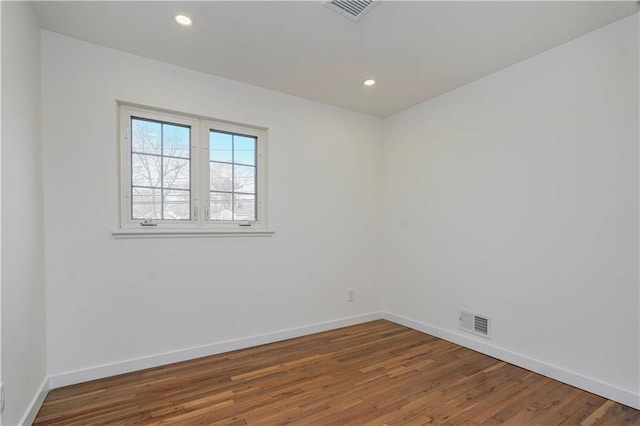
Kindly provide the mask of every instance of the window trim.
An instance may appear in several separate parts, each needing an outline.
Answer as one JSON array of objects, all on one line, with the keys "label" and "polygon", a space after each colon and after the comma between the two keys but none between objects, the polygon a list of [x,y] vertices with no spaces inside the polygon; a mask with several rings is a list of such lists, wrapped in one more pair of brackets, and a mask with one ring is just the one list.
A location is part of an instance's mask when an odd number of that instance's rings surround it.
[{"label": "window trim", "polygon": [[[267,129],[265,128],[206,117],[118,101],[119,192],[119,216],[117,229],[112,231],[114,238],[134,238],[232,236],[269,236],[274,233],[267,228],[266,195],[266,161]],[[154,226],[142,226],[140,220],[131,219],[131,117],[189,126],[191,130],[190,135],[190,195],[191,205],[190,220],[153,220]],[[211,130],[239,134],[256,137],[256,221],[212,221],[208,219],[210,186],[209,179],[209,134]]]}]

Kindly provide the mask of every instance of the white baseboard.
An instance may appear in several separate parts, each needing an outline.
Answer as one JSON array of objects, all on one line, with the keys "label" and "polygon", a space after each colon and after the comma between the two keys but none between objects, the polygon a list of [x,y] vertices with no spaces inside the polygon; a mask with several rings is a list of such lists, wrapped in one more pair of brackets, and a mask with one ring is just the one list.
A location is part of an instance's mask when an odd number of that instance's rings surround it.
[{"label": "white baseboard", "polygon": [[34,396],[30,403],[26,412],[18,424],[24,426],[30,426],[33,422],[45,399],[47,394],[50,389],[49,384],[49,379],[45,378],[41,384],[37,392]]},{"label": "white baseboard", "polygon": [[49,385],[52,389],[117,375],[179,362],[256,346],[321,332],[381,319],[383,315],[381,312],[376,312],[295,328],[287,329],[271,333],[232,340],[160,354],[77,370],[49,376]]},{"label": "white baseboard", "polygon": [[398,315],[385,312],[375,312],[357,316],[254,336],[145,357],[53,375],[43,383],[40,393],[35,397],[30,409],[24,418],[24,424],[29,424],[35,417],[48,390],[116,375],[198,358],[275,342],[380,319],[384,319],[451,342],[529,370],[640,410],[640,395],[635,393],[570,371],[493,345],[484,340],[461,334]]},{"label": "white baseboard", "polygon": [[527,357],[490,344],[486,341],[447,330],[401,316],[384,312],[381,317],[387,320],[454,343],[501,360],[540,374],[570,385],[618,402],[636,409],[640,409],[640,395],[636,393],[572,372],[568,370]]}]

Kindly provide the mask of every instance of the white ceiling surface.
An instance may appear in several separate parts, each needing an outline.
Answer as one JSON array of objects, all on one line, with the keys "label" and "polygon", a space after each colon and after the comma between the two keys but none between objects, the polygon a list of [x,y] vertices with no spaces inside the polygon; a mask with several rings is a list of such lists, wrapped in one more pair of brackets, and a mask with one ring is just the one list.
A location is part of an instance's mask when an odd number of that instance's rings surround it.
[{"label": "white ceiling surface", "polygon": [[[162,1],[124,2],[48,2],[35,2],[34,7],[42,28],[101,45],[265,88],[381,117],[385,117],[477,79],[638,11],[638,2],[418,2],[382,1],[358,22],[353,22],[327,8],[319,1],[254,1],[168,2]],[[172,20],[177,11],[188,14],[195,22],[192,28],[180,28]],[[366,88],[360,83],[366,78],[376,78],[377,85]]]}]

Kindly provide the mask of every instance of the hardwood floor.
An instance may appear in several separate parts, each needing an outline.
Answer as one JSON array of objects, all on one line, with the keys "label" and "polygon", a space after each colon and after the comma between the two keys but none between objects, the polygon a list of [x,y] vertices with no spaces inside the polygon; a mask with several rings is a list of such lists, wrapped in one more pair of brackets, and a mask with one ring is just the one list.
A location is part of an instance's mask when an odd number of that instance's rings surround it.
[{"label": "hardwood floor", "polygon": [[386,321],[381,320],[281,342],[142,371],[54,390],[49,393],[35,421],[34,425],[213,424],[236,425],[254,424],[259,425],[285,424],[308,425],[416,425],[420,424],[603,425],[640,424],[640,412],[606,399],[436,338]]}]

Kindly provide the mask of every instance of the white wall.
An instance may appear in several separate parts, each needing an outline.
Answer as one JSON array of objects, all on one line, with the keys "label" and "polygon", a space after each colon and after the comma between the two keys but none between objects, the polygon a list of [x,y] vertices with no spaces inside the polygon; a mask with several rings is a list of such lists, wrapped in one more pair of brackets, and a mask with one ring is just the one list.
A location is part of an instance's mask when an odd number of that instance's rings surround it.
[{"label": "white wall", "polygon": [[[110,50],[44,31],[42,37],[42,91],[49,375],[53,376],[143,357],[382,310],[394,315],[509,352],[635,396],[639,393],[638,232],[638,15],[631,17],[384,120],[384,134],[381,120]],[[116,99],[269,127],[269,221],[276,233],[272,238],[115,240],[110,233],[117,223],[117,174]],[[461,306],[493,317],[493,340],[485,341],[457,331],[457,309]],[[348,288],[356,289],[356,303],[345,302]]]},{"label": "white wall", "polygon": [[457,308],[467,308],[493,317],[493,337],[489,342],[471,336],[469,341],[480,341],[637,396],[639,388],[638,229],[638,139],[638,18],[637,14],[384,120],[384,165],[385,239],[385,310],[453,335],[460,333],[457,329]]},{"label": "white wall", "polygon": [[5,385],[6,401],[1,424],[14,425],[21,421],[37,396],[47,375],[46,368],[45,300],[43,246],[43,200],[41,166],[40,117],[40,36],[38,24],[30,4],[19,2],[2,2],[2,134],[1,187],[2,201],[1,224],[1,263],[1,319],[2,380]]},{"label": "white wall", "polygon": [[[43,89],[43,153],[44,161],[48,347],[49,375],[53,375],[172,351],[379,311],[379,237],[375,230],[381,220],[381,176],[382,120],[85,43],[46,31],[42,33]],[[269,238],[234,238],[115,240],[111,234],[117,223],[118,207],[117,120],[116,99],[265,127],[269,128],[268,153],[268,222],[276,234]],[[347,303],[347,289],[356,289],[356,302]]]}]

